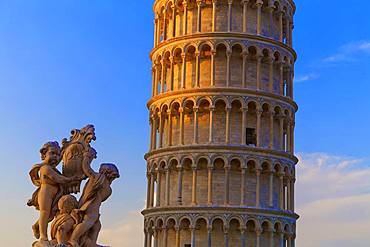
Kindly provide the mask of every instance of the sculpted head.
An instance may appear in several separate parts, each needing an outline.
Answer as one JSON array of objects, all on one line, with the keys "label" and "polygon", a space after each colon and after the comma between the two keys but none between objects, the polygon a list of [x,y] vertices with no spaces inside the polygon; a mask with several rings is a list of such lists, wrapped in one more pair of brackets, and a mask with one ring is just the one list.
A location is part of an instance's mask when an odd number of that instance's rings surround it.
[{"label": "sculpted head", "polygon": [[99,173],[102,174],[104,174],[109,181],[111,182],[115,179],[120,177],[119,171],[116,165],[109,163],[104,163],[100,165]]},{"label": "sculpted head", "polygon": [[60,153],[61,151],[58,142],[47,142],[47,143],[43,145],[43,146],[40,150],[41,158],[44,162],[50,165],[57,166],[60,160]]},{"label": "sculpted head", "polygon": [[75,209],[78,207],[78,203],[76,198],[74,196],[70,195],[64,195],[58,202],[58,208],[62,214],[64,213],[69,214]]}]

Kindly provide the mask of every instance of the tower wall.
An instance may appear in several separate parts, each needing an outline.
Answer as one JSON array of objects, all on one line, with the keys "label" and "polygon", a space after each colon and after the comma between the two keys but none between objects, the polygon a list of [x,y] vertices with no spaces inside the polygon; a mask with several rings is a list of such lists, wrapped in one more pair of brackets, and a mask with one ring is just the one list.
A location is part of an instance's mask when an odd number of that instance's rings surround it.
[{"label": "tower wall", "polygon": [[145,218],[145,247],[175,247],[294,246],[297,216],[294,212],[294,191],[296,158],[294,154],[294,135],[296,104],[293,99],[293,80],[296,55],[292,47],[292,34],[295,6],[292,0],[216,0],[186,0],[182,1],[158,0],[154,4],[154,48],[151,53],[152,66],[152,97],[148,103],[151,131],[149,151],[146,155],[148,188],[146,209],[142,212]]}]

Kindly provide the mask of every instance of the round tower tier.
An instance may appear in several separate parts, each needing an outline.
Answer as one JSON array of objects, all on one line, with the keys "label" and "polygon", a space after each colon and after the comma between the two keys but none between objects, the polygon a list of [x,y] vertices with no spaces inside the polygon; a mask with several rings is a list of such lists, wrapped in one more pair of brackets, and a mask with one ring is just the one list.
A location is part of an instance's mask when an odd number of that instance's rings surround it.
[{"label": "round tower tier", "polygon": [[152,96],[147,105],[151,130],[149,151],[145,156],[147,163],[147,184],[148,188],[146,209],[142,212],[145,218],[145,247],[269,247],[291,247],[295,245],[296,222],[299,216],[294,212],[295,198],[295,167],[298,161],[294,154],[295,114],[298,108],[293,95],[294,64],[297,56],[292,47],[293,18],[295,6],[292,0],[185,0],[179,1],[157,0],[154,4],[155,20],[154,47],[150,55],[152,62]]}]

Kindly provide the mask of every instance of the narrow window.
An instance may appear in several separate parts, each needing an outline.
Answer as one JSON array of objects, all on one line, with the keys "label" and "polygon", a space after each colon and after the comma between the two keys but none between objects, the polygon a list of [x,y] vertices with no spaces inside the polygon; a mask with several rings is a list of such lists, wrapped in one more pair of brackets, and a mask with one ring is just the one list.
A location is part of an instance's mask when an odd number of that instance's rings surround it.
[{"label": "narrow window", "polygon": [[191,247],[191,244],[185,244],[184,247]]},{"label": "narrow window", "polygon": [[256,130],[253,128],[247,128],[246,131],[246,144],[249,145],[256,145]]}]

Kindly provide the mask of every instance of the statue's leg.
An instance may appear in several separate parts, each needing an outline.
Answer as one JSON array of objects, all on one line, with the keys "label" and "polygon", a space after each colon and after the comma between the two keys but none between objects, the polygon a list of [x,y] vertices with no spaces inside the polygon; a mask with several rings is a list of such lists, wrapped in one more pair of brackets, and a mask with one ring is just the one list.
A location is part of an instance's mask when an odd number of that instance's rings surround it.
[{"label": "statue's leg", "polygon": [[73,241],[78,242],[82,235],[89,231],[94,225],[98,219],[99,216],[91,216],[87,214],[88,215],[85,215],[83,222],[77,225],[73,232],[71,237],[71,241]]},{"label": "statue's leg", "polygon": [[99,219],[98,219],[91,229],[89,234],[89,238],[92,242],[96,244],[97,242],[98,236],[101,229],[101,223]]},{"label": "statue's leg", "polygon": [[39,221],[38,219],[32,227],[33,233],[35,238],[38,239],[40,238],[40,232],[39,225]]},{"label": "statue's leg", "polygon": [[47,210],[40,210],[39,229],[40,227],[40,240],[46,241],[48,240],[47,229],[49,221],[49,211]]}]

